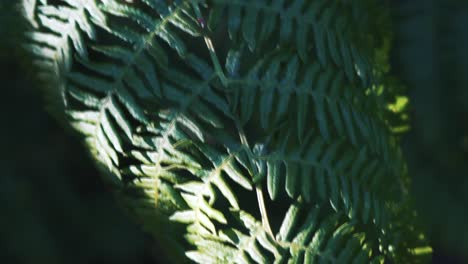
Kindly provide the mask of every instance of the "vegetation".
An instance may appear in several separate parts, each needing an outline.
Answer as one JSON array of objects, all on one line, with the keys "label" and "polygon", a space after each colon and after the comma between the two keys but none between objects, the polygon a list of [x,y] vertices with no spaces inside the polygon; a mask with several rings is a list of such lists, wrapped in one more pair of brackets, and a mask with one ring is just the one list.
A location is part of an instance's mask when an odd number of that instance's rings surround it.
[{"label": "vegetation", "polygon": [[385,7],[373,1],[239,1],[121,1],[113,0],[53,1],[24,1],[25,12],[31,25],[25,44],[32,53],[34,63],[45,88],[51,111],[80,134],[102,171],[106,181],[112,185],[120,201],[167,247],[168,253],[175,262],[186,258],[199,263],[238,262],[242,263],[299,262],[309,263],[313,260],[343,263],[393,262],[398,263],[415,263],[423,261],[430,249],[415,222],[413,206],[409,194],[409,178],[399,145],[400,134],[407,129],[406,98],[399,83],[389,75],[388,56],[391,33]]}]

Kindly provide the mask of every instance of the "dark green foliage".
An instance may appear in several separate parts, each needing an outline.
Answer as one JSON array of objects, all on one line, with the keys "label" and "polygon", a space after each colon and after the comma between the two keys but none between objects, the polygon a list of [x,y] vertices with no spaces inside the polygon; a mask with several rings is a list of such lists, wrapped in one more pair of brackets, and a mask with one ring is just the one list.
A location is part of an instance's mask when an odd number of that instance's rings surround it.
[{"label": "dark green foliage", "polygon": [[405,99],[387,72],[388,30],[385,26],[385,9],[371,1],[316,0],[276,1],[161,1],[75,0],[53,1],[26,1],[26,14],[33,28],[27,35],[26,44],[55,108],[80,135],[123,204],[142,220],[148,230],[164,243],[175,262],[184,255],[197,263],[310,263],[314,261],[343,263],[422,262],[427,250],[424,237],[414,224],[414,214],[408,195],[408,177],[400,149],[398,131],[403,126]]}]

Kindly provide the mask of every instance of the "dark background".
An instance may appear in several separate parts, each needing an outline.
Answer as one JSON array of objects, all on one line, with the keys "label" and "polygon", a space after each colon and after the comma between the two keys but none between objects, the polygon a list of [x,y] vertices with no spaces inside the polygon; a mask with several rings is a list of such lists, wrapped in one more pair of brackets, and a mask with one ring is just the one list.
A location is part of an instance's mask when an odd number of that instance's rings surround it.
[{"label": "dark background", "polygon": [[[33,82],[19,44],[21,26],[12,8],[15,1],[0,0],[0,78],[1,82],[0,115],[0,263],[157,263],[161,257],[153,240],[141,231],[141,227],[129,219],[122,210],[115,205],[112,195],[104,186],[90,159],[77,139],[65,132],[61,127],[45,110],[40,91]],[[392,56],[392,70],[407,85],[411,103],[412,130],[404,139],[403,144],[413,182],[413,194],[420,214],[434,249],[434,263],[468,263],[468,130],[468,1],[440,0],[391,1],[393,25],[395,32]]]},{"label": "dark background", "polygon": [[411,103],[411,130],[405,137],[403,143],[404,151],[409,163],[409,171],[412,178],[412,191],[418,209],[434,248],[434,263],[468,263],[468,0],[401,0],[392,2],[394,29],[395,34],[392,58],[392,68],[395,74],[406,83]]}]

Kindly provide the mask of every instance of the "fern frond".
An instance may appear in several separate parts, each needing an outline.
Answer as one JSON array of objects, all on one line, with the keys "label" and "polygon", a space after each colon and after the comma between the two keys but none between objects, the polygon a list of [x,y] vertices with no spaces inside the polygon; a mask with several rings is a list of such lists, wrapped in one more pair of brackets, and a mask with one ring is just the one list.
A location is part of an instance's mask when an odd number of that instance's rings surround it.
[{"label": "fern frond", "polygon": [[323,67],[332,63],[344,69],[348,78],[355,81],[358,76],[364,80],[370,77],[363,75],[371,72],[370,58],[364,55],[365,48],[361,39],[356,38],[365,34],[352,34],[357,32],[352,25],[356,25],[356,19],[347,10],[351,5],[345,1],[313,1],[297,0],[286,3],[282,1],[251,1],[241,0],[235,1],[213,0],[214,6],[210,14],[212,28],[220,18],[226,12],[229,36],[235,41],[241,38],[246,42],[250,49],[262,48],[268,44],[277,43],[295,45],[299,56],[304,62],[309,60],[310,54],[314,54]]},{"label": "fern frond", "polygon": [[191,238],[198,247],[198,251],[190,252],[189,257],[198,263],[211,263],[226,262],[225,256],[219,254],[220,250],[230,252],[228,256],[237,263],[283,263],[286,259],[290,263],[308,263],[323,262],[346,263],[379,263],[384,257],[377,251],[373,251],[374,240],[367,238],[365,233],[359,230],[358,222],[346,221],[341,213],[327,213],[328,217],[321,219],[320,215],[327,210],[327,206],[317,206],[308,210],[298,203],[294,203],[288,210],[285,215],[280,228],[275,237],[271,237],[264,229],[261,223],[257,222],[253,216],[243,211],[234,211],[233,213],[238,221],[248,231],[245,233],[237,229],[229,229],[220,231],[220,239],[203,238],[193,235]]},{"label": "fern frond", "polygon": [[93,1],[76,1],[72,0],[62,1],[63,5],[58,6],[48,5],[46,0],[42,0],[37,3],[35,1],[29,2],[26,6],[26,15],[32,23],[40,25],[38,30],[28,32],[26,35],[27,43],[23,45],[33,54],[33,63],[40,70],[39,75],[39,79],[46,84],[47,88],[48,103],[53,113],[59,113],[64,111],[66,102],[65,91],[65,84],[66,74],[71,70],[74,52],[79,54],[83,57],[87,57],[88,53],[84,43],[84,38],[92,39],[96,39],[96,34],[89,18],[88,13],[93,15],[93,19],[102,23],[105,19]]},{"label": "fern frond", "polygon": [[[388,119],[389,100],[394,94],[385,79],[385,62],[379,63],[377,40],[382,34],[366,24],[362,36],[355,25],[365,24],[359,7],[372,8],[368,1],[281,1],[167,1],[145,0],[128,3],[116,0],[65,0],[53,5],[41,0],[34,8],[39,26],[29,34],[30,49],[38,62],[38,73],[54,76],[50,85],[59,91],[68,122],[81,135],[123,203],[142,219],[147,229],[159,239],[167,241],[193,261],[200,263],[268,263],[286,261],[293,263],[319,261],[345,263],[379,263],[385,259],[413,258],[407,249],[418,244],[417,231],[406,233],[400,214],[409,214],[410,209],[398,210],[398,203],[407,204],[405,185],[406,170],[396,137],[390,130],[392,124]],[[289,208],[285,214],[279,209],[282,205]],[[209,17],[207,28],[203,17]],[[278,215],[282,225],[276,226]],[[183,233],[189,246],[183,242]]]}]

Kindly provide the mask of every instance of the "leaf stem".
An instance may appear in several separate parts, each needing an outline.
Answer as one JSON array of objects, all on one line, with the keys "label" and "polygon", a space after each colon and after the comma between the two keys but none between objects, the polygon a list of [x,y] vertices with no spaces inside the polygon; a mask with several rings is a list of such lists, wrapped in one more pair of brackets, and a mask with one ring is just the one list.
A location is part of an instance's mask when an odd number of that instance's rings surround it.
[{"label": "leaf stem", "polygon": [[[227,87],[228,83],[228,79],[226,77],[224,73],[219,59],[216,53],[214,46],[210,37],[208,37],[205,33],[204,38],[204,40],[209,52],[211,60],[214,66],[215,70],[215,71],[219,77],[224,87]],[[202,15],[198,5],[192,1],[192,5],[198,20],[200,26],[203,30],[206,26],[206,24],[205,20]]]},{"label": "leaf stem", "polygon": [[[269,222],[268,214],[266,209],[262,187],[261,183],[257,183],[259,184],[256,184],[256,192],[258,204],[262,220],[262,225],[263,227],[270,236],[274,239],[275,239],[270,225]],[[239,136],[242,144],[249,157],[249,160],[250,166],[254,166],[253,162],[254,156],[250,149],[248,141],[244,131],[243,130],[242,126],[240,125],[238,121],[236,121],[236,126],[239,133]]]},{"label": "leaf stem", "polygon": [[269,223],[268,215],[266,209],[263,193],[261,184],[260,184],[256,186],[256,191],[258,203],[262,220],[262,224],[264,228],[270,236],[274,239],[275,239],[275,235],[274,237],[271,227]]}]

